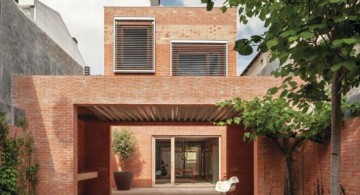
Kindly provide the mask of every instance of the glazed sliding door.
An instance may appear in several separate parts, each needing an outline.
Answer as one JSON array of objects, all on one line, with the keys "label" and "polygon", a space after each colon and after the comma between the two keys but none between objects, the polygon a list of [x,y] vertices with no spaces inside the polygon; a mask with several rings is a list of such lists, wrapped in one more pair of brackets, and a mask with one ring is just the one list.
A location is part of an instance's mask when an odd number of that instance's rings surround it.
[{"label": "glazed sliding door", "polygon": [[155,138],[153,139],[154,145],[154,150],[155,154],[153,170],[155,174],[154,177],[154,184],[158,186],[171,186],[172,184],[172,142],[172,138]]}]

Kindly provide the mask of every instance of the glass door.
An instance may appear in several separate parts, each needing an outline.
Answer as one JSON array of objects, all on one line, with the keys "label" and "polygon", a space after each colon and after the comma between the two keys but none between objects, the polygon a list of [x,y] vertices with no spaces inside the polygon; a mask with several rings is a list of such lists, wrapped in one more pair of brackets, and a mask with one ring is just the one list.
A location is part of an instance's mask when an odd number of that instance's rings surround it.
[{"label": "glass door", "polygon": [[154,161],[155,167],[154,166],[155,172],[155,185],[171,185],[172,183],[172,169],[171,171],[172,160],[171,156],[172,156],[171,138],[155,138],[154,141],[155,141],[154,145],[155,157]]},{"label": "glass door", "polygon": [[153,175],[152,180],[153,186],[162,187],[193,186],[210,187],[216,183],[219,179],[220,171],[220,137],[202,136],[171,136],[167,137],[153,137],[153,169]]}]

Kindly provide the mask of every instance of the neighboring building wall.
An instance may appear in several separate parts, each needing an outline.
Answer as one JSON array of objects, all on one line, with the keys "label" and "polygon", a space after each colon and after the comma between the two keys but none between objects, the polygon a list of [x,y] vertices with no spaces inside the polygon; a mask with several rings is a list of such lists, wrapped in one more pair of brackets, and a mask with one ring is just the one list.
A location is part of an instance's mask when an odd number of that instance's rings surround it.
[{"label": "neighboring building wall", "polygon": [[[36,156],[40,163],[38,194],[74,194],[78,192],[78,183],[77,179],[78,169],[78,149],[78,125],[76,105],[97,104],[170,104],[176,105],[180,104],[203,105],[213,104],[222,100],[237,97],[251,99],[256,96],[262,96],[266,94],[267,89],[281,84],[281,80],[270,77],[257,78],[253,77],[157,77],[150,76],[144,77],[133,76],[123,77],[63,76],[54,77],[49,76],[15,76],[12,81],[13,101],[15,105],[25,110],[28,123],[28,129],[33,135],[35,140]],[[98,162],[104,173],[110,170]],[[93,182],[106,182],[95,178]],[[97,184],[92,188],[101,189]],[[102,194],[110,194],[110,190]],[[110,184],[101,184],[105,186]]]},{"label": "neighboring building wall", "polygon": [[360,100],[360,87],[356,87],[358,88],[354,88],[349,91],[346,95],[348,100],[351,102],[359,102]]},{"label": "neighboring building wall", "polygon": [[[242,76],[270,76],[272,72],[279,68],[280,64],[280,60],[276,59],[270,62],[271,55],[270,51],[269,51],[262,53],[258,53],[243,72],[241,75]],[[286,62],[284,63],[288,63],[290,62]]]},{"label": "neighboring building wall", "polygon": [[[269,62],[268,60],[268,64],[266,64],[264,68],[258,73],[258,76],[269,76],[271,75],[273,71],[277,70],[280,66],[280,61],[277,59],[275,59],[275,60],[269,63]],[[284,62],[287,63],[289,62]]]},{"label": "neighboring building wall", "polygon": [[[318,189],[324,190],[325,193],[330,190],[330,158],[331,154],[330,139],[321,144],[316,144],[309,142],[300,147],[295,156],[294,161],[294,170],[296,194],[319,194],[315,191]],[[254,194],[283,194],[283,189],[285,169],[284,159],[279,150],[273,143],[265,138],[257,140],[255,154],[255,183],[257,187]],[[360,162],[359,158],[360,154],[360,117],[349,119],[343,123],[343,128],[341,134],[341,185],[346,189],[346,194],[355,195],[360,194]]]},{"label": "neighboring building wall", "polygon": [[1,0],[0,3],[0,83],[0,109],[7,114],[9,120],[13,121],[13,115],[18,116],[17,113],[22,113],[11,106],[11,75],[19,74],[32,75],[79,75],[83,74],[83,67],[72,58],[22,12],[13,0]]},{"label": "neighboring building wall", "polygon": [[[280,67],[280,63],[278,59],[273,60],[275,61],[270,62],[270,52],[267,52],[263,53],[258,53],[250,63],[248,66],[241,75],[242,76],[270,76],[272,72],[279,68]],[[360,101],[360,87],[358,87],[350,90],[346,95],[347,99],[351,102],[356,102]],[[289,60],[284,63],[286,64],[292,62]],[[360,46],[358,46],[356,50],[360,50]]]},{"label": "neighboring building wall", "polygon": [[[104,75],[114,75],[113,64],[114,58],[113,54],[114,30],[114,17],[154,17],[156,25],[155,26],[156,31],[155,34],[155,67],[156,69],[155,76],[169,76],[171,64],[170,63],[170,40],[222,40],[228,41],[228,76],[237,76],[237,63],[236,59],[237,53],[233,50],[234,44],[237,39],[237,16],[236,18],[237,10],[233,8],[228,10],[224,15],[219,8],[209,12],[205,9],[200,7],[196,8],[184,7],[135,7],[131,8],[127,7],[105,7],[104,12]],[[124,76],[126,74],[119,74],[120,76]]]},{"label": "neighboring building wall", "polygon": [[35,20],[36,25],[43,31],[58,45],[69,55],[79,64],[83,67],[86,65],[78,49],[78,46],[69,32],[60,14],[46,5],[36,0],[35,7],[36,11]]},{"label": "neighboring building wall", "polygon": [[249,64],[246,69],[245,69],[241,75],[242,76],[254,76],[259,74],[265,67],[269,62],[270,56],[270,52],[267,52],[263,53],[259,52],[253,59]]}]

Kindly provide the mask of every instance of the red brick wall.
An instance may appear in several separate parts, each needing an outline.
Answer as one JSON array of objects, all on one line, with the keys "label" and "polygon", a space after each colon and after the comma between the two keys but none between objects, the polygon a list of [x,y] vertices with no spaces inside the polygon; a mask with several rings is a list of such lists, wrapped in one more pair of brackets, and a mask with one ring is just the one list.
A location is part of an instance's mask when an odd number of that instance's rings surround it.
[{"label": "red brick wall", "polygon": [[[126,163],[127,170],[134,172],[134,178],[133,187],[152,187],[152,136],[161,136],[165,135],[172,136],[202,136],[206,135],[219,136],[222,138],[221,149],[222,157],[221,162],[222,172],[221,174],[222,178],[226,178],[226,161],[227,157],[226,144],[226,127],[215,126],[209,123],[162,123],[124,123],[112,124],[112,130],[119,130],[123,128],[129,129],[130,131],[134,132],[138,142],[138,146],[133,157],[129,159]],[[120,169],[119,163],[115,160],[114,155],[112,155],[111,166],[112,172]],[[111,186],[115,189],[115,184],[112,175],[111,178]]]},{"label": "red brick wall", "polygon": [[253,168],[253,142],[245,141],[244,143],[243,138],[244,128],[241,126],[234,126],[236,125],[227,127],[227,158],[228,178],[232,176],[237,176],[239,180],[239,185],[237,183],[236,194],[249,195],[254,194],[253,187],[254,189],[253,178],[254,180],[253,173],[254,169]]},{"label": "red brick wall", "polygon": [[[321,145],[307,142],[299,149],[294,157],[294,170],[296,193],[301,195],[314,194],[318,185],[321,187],[325,194],[328,194],[330,187],[330,139]],[[284,159],[282,158],[280,153],[273,143],[265,139],[259,139],[256,144],[254,153],[255,157],[255,194],[267,194],[271,193],[277,195],[283,194],[284,170]],[[346,194],[356,195],[360,194],[360,135],[360,117],[349,119],[343,123],[343,129],[341,135],[341,183],[346,190]]]},{"label": "red brick wall", "polygon": [[48,76],[14,76],[12,82],[12,96],[14,105],[26,110],[26,115],[28,123],[28,130],[32,132],[35,139],[36,157],[40,162],[41,168],[39,174],[40,179],[39,188],[39,194],[76,194],[78,189],[77,175],[78,171],[78,127],[76,105],[101,104],[193,104],[204,105],[213,104],[222,100],[239,96],[246,99],[264,95],[267,89],[275,85],[279,85],[282,81],[269,77],[217,77],[213,78],[195,77],[178,78],[172,77],[143,77],[131,76],[127,77],[63,76],[52,77]]},{"label": "red brick wall", "polygon": [[[346,190],[346,194],[355,195],[360,194],[360,117],[350,119],[346,120],[343,124],[343,129],[341,133],[341,183]],[[304,189],[304,194],[312,193],[316,186],[316,181],[317,179],[321,180],[325,192],[330,189],[330,181],[329,177],[330,173],[330,152],[331,154],[330,140],[324,144],[317,146],[313,144],[307,144],[304,149],[305,154],[309,154],[309,157],[306,157],[304,161],[304,175],[305,179],[304,182],[304,186],[311,186]]]},{"label": "red brick wall", "polygon": [[78,184],[78,194],[94,195],[101,194],[110,194],[110,177],[109,179],[110,171],[110,127],[108,123],[93,121],[79,121],[79,125],[78,134],[78,155],[79,160],[78,169],[79,173],[90,172],[98,171],[98,177],[92,179],[80,181]]},{"label": "red brick wall", "polygon": [[[84,121],[80,120],[78,120],[78,161],[78,171],[79,173],[83,173],[87,171],[86,168],[86,155],[85,148],[86,150],[85,139],[85,125]],[[78,194],[84,194],[86,189],[85,185],[85,181],[79,181],[78,184]]]},{"label": "red brick wall", "polygon": [[118,16],[125,17],[154,17],[156,22],[155,43],[155,56],[156,76],[170,76],[170,40],[223,40],[228,41],[228,76],[237,76],[237,71],[236,52],[232,50],[237,37],[237,10],[234,8],[230,9],[224,14],[218,9],[209,12],[203,7],[194,8],[186,7],[105,7],[104,12],[104,75],[114,75],[113,68],[113,43],[114,39],[113,32],[113,27],[114,17]]},{"label": "red brick wall", "polygon": [[284,173],[283,175],[284,169],[283,158],[278,148],[269,140],[265,138],[260,138],[255,141],[254,146],[254,194],[267,194],[278,195],[283,194],[283,187],[284,179],[283,181]]}]

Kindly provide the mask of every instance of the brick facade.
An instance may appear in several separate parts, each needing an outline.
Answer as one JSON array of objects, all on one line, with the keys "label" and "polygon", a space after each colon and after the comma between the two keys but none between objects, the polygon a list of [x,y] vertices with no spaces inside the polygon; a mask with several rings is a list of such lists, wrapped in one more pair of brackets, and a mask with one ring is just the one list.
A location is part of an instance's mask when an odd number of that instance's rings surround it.
[{"label": "brick facade", "polygon": [[[221,161],[221,178],[226,178],[226,161],[227,157],[226,142],[226,127],[215,126],[210,123],[195,123],[183,122],[181,123],[167,122],[161,123],[125,123],[113,124],[112,131],[115,131],[124,128],[128,129],[134,133],[139,144],[133,157],[126,163],[127,169],[134,173],[134,180],[133,187],[152,187],[152,137],[155,136],[217,136],[221,137],[222,158]],[[111,169],[111,173],[120,169],[119,165],[112,154]],[[111,175],[112,188],[116,187],[112,176]]]},{"label": "brick facade", "polygon": [[[235,8],[230,9],[224,14],[222,14],[220,9],[215,9],[210,12],[201,7],[196,8],[184,7],[177,7],[175,8],[169,7],[105,7],[104,12],[104,75],[114,75],[113,67],[114,17],[155,17],[155,63],[156,71],[155,76],[170,76],[170,40],[217,40],[228,41],[228,76],[237,76],[237,53],[233,50],[234,44],[237,39],[237,18],[236,16],[237,12]],[[124,77],[127,74],[117,74]],[[140,75],[147,75],[145,74],[137,74]]]},{"label": "brick facade", "polygon": [[[179,123],[119,123],[78,119],[78,110],[79,106],[99,105],[213,105],[217,102],[236,97],[251,99],[256,96],[263,96],[270,87],[281,85],[281,80],[270,77],[236,77],[236,54],[232,49],[237,36],[236,19],[236,9],[231,9],[225,14],[220,14],[220,9],[209,13],[203,8],[171,8],[161,7],[141,8],[124,8],[106,7],[104,21],[104,62],[105,76],[59,76],[55,77],[45,76],[14,76],[12,80],[12,104],[27,111],[28,130],[32,132],[35,138],[36,156],[41,165],[38,194],[109,194],[112,180],[112,170],[117,168],[114,157],[110,152],[110,133],[112,128],[130,127],[144,146],[137,151],[137,159],[133,159],[129,168],[136,172],[134,165],[140,163],[142,167],[135,176],[134,185],[138,187],[151,187],[151,136],[156,134],[177,135],[197,134],[202,135],[217,135],[222,137],[221,175],[223,178],[235,175],[239,177],[240,182],[238,192],[245,194],[282,194],[284,165],[281,155],[273,144],[265,139],[259,139],[254,143],[242,142],[242,126],[218,127],[207,124]],[[123,74],[114,77],[113,68],[113,20],[115,16],[144,17],[156,17],[156,74],[127,75]],[[170,40],[228,40],[228,77],[170,77]],[[321,175],[324,190],[328,190],[329,158],[329,143],[319,146],[305,144],[295,158],[298,163],[294,167],[298,172],[299,188],[302,194],[312,194],[316,183],[315,173]],[[359,194],[359,155],[360,138],[359,133],[360,119],[356,118],[345,122],[342,140],[343,158],[342,181],[349,194]],[[98,171],[98,178],[77,182],[79,172]]]},{"label": "brick facade", "polygon": [[237,176],[239,180],[239,183],[236,188],[235,194],[239,194],[250,195],[254,194],[254,168],[253,153],[254,155],[253,149],[254,145],[253,142],[248,142],[250,141],[243,142],[244,127],[242,126],[231,125],[227,127],[227,147],[226,145],[227,151],[227,171],[228,177]]},{"label": "brick facade", "polygon": [[[32,132],[35,138],[36,156],[41,165],[40,173],[39,194],[76,194],[82,186],[93,186],[95,191],[100,189],[99,185],[91,184],[85,184],[91,182],[96,183],[96,180],[78,184],[77,175],[80,169],[86,170],[84,164],[91,164],[89,160],[79,159],[81,156],[96,160],[96,155],[92,156],[86,155],[93,149],[82,150],[78,144],[82,138],[78,137],[81,132],[77,125],[91,126],[90,130],[84,130],[88,132],[95,132],[95,126],[83,124],[77,119],[77,107],[82,105],[105,104],[165,104],[179,105],[183,104],[198,105],[207,105],[238,96],[244,98],[249,99],[255,96],[263,96],[270,87],[281,84],[281,80],[268,77],[259,78],[253,77],[185,77],[181,78],[167,77],[138,76],[118,77],[111,76],[107,77],[83,76],[60,76],[56,77],[46,76],[13,76],[13,103],[17,106],[26,110],[28,125],[28,130]],[[108,162],[98,162],[99,170],[110,174],[110,163],[107,167],[103,164]],[[107,179],[108,183],[101,184],[101,190],[111,183]],[[100,137],[95,133],[92,137]],[[227,166],[227,170],[232,169]],[[106,194],[106,190],[102,193]]]}]

